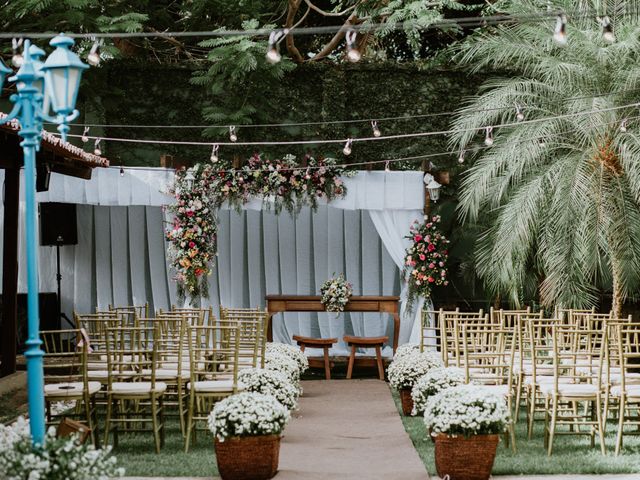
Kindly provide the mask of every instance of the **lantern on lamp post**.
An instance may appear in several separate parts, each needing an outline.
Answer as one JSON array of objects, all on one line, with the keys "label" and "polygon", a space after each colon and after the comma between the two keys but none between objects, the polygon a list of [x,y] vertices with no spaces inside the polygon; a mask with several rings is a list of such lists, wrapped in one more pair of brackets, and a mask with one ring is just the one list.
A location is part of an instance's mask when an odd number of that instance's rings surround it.
[{"label": "lantern on lamp post", "polygon": [[[88,67],[69,48],[75,43],[72,39],[61,34],[49,42],[55,49],[43,64],[40,60],[46,53],[25,39],[24,46],[24,60],[15,76],[8,80],[16,82],[17,92],[10,97],[14,105],[10,114],[1,121],[8,122],[18,118],[21,127],[18,133],[23,139],[21,143],[24,159],[26,244],[27,274],[28,336],[26,354],[30,427],[33,443],[42,445],[45,439],[43,354],[39,330],[37,230],[37,209],[35,191],[36,170],[35,165],[36,153],[40,146],[43,121],[56,123],[64,141],[69,128],[68,124],[80,114],[75,107],[82,72]],[[0,63],[0,89],[9,69]],[[50,116],[48,110],[51,105],[55,116]]]},{"label": "lantern on lamp post", "polygon": [[425,214],[430,216],[430,204],[432,200],[435,203],[439,199],[440,193],[441,184],[435,180],[435,177],[429,173],[425,173],[423,178],[423,182],[425,186]]}]

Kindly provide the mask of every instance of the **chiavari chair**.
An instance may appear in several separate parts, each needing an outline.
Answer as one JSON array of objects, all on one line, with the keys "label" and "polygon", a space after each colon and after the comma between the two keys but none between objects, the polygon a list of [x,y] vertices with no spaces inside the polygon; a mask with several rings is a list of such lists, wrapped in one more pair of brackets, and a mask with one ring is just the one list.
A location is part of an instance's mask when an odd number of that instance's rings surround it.
[{"label": "chiavari chair", "polygon": [[220,324],[225,325],[232,326],[237,323],[240,327],[240,342],[239,363],[241,368],[264,368],[265,362],[268,323],[269,315],[267,311],[257,308],[228,308],[220,306]]},{"label": "chiavari chair", "polygon": [[124,314],[128,317],[131,322],[134,323],[136,318],[149,318],[149,305],[147,301],[144,305],[117,306],[108,305],[108,311],[112,311],[117,313]]},{"label": "chiavari chair", "polygon": [[206,421],[213,402],[234,394],[239,391],[238,380],[240,338],[239,325],[214,325],[212,326],[191,326],[187,328],[190,357],[189,403],[187,421],[187,429],[185,439],[185,452],[188,452],[191,439],[195,440],[197,421]]},{"label": "chiavari chair", "polygon": [[59,416],[52,415],[51,404],[62,401],[75,401],[76,405],[74,414],[65,413],[64,416],[72,416],[83,419],[89,427],[92,441],[97,447],[99,443],[97,415],[96,410],[96,394],[101,390],[101,382],[89,381],[87,373],[87,356],[88,344],[81,329],[40,331],[40,335],[43,343],[44,353],[43,365],[45,386],[44,393],[46,407],[47,425],[59,423]]},{"label": "chiavari chair", "polygon": [[429,310],[422,310],[421,315],[421,333],[420,352],[425,351],[425,348],[430,347],[436,348],[440,343],[438,321],[439,311]]},{"label": "chiavari chair", "polygon": [[204,325],[214,325],[216,320],[213,311],[213,307],[204,308],[178,307],[172,304],[170,312],[186,314],[192,316],[200,314],[202,315],[201,324]]},{"label": "chiavari chair", "polygon": [[127,327],[107,328],[107,359],[108,363],[107,408],[105,428],[105,445],[109,440],[109,435],[113,433],[114,443],[117,447],[120,430],[126,433],[148,431],[144,426],[151,423],[156,453],[159,453],[164,443],[165,429],[163,399],[167,387],[166,383],[157,380],[156,375],[158,369],[157,340],[157,330],[152,327]]},{"label": "chiavari chair", "polygon": [[457,321],[464,319],[473,319],[473,321],[484,321],[488,322],[488,315],[485,316],[482,309],[477,312],[460,312],[458,308],[453,311],[446,311],[441,308],[438,312],[438,317],[437,322],[439,333],[441,351],[443,363],[447,366],[452,361],[457,363],[456,358],[457,345],[459,340],[456,336],[455,326]]},{"label": "chiavari chair", "polygon": [[520,415],[520,407],[523,399],[528,400],[525,382],[525,375],[531,375],[532,365],[531,351],[525,339],[528,320],[542,320],[543,316],[542,310],[537,313],[517,313],[514,334],[514,349],[515,349],[512,369],[513,371],[516,394],[514,418],[514,422],[517,423]]}]

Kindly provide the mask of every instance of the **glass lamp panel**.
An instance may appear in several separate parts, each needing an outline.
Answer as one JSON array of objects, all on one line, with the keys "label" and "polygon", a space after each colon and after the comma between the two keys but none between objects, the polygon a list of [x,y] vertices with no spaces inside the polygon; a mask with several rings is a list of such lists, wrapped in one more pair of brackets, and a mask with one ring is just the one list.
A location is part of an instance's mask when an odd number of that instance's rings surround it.
[{"label": "glass lamp panel", "polygon": [[52,68],[46,71],[46,79],[53,109],[56,113],[65,114],[70,114],[74,107],[80,80],[80,71],[77,69],[66,67],[60,68]]}]

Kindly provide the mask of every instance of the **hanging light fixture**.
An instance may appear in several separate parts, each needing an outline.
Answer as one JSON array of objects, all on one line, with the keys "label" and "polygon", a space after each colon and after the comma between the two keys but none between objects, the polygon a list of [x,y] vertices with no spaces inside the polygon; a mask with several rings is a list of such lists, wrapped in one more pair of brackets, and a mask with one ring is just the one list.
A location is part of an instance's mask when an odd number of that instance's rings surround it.
[{"label": "hanging light fixture", "polygon": [[96,40],[92,46],[90,51],[87,57],[87,61],[90,65],[94,66],[98,66],[101,60],[100,53],[99,49],[103,41]]},{"label": "hanging light fixture", "polygon": [[212,147],[212,151],[211,153],[210,160],[213,164],[214,163],[218,162],[219,159],[217,154],[219,147],[219,145],[218,144],[214,144]]},{"label": "hanging light fixture", "polygon": [[523,121],[524,119],[525,118],[521,108],[518,104],[515,105],[516,111],[516,120],[519,121]]},{"label": "hanging light fixture", "polygon": [[381,136],[381,132],[377,124],[377,120],[376,122],[375,120],[371,122],[373,132],[373,136],[376,137],[376,138]]},{"label": "hanging light fixture", "polygon": [[122,165],[121,164],[120,171],[120,176],[123,177],[124,177],[125,173],[125,171]]},{"label": "hanging light fixture", "polygon": [[185,179],[190,190],[193,186],[193,184],[195,180],[195,177],[193,173],[193,168],[189,168],[186,172]]},{"label": "hanging light fixture", "polygon": [[352,152],[352,140],[350,137],[346,142],[344,147],[343,150],[344,155],[350,155]]},{"label": "hanging light fixture", "polygon": [[353,63],[359,62],[362,56],[361,53],[357,47],[356,41],[357,33],[354,29],[349,29],[346,33],[345,37],[347,46],[346,47],[346,56],[349,61]]},{"label": "hanging light fixture", "polygon": [[430,199],[435,203],[439,199],[441,184],[437,182],[432,174],[426,173],[424,176],[423,181],[426,187],[429,194]]},{"label": "hanging light fixture", "polygon": [[83,132],[81,139],[81,140],[83,143],[87,143],[89,140],[88,135],[90,128],[91,127],[85,126]]},{"label": "hanging light fixture", "polygon": [[386,161],[385,164],[385,170],[386,172],[390,172],[391,171],[390,166],[390,161]]},{"label": "hanging light fixture", "polygon": [[458,162],[459,164],[463,164],[465,160],[465,150],[461,150],[458,158]]},{"label": "hanging light fixture", "polygon": [[94,146],[94,154],[98,156],[102,155],[102,152],[100,146],[101,138],[96,138]]},{"label": "hanging light fixture", "polygon": [[235,126],[229,126],[229,138],[231,142],[235,142],[239,139],[238,138],[235,132]]},{"label": "hanging light fixture", "polygon": [[275,64],[281,61],[282,57],[279,51],[279,44],[285,37],[289,32],[288,28],[283,30],[278,30],[271,32],[268,42],[268,47],[266,55],[266,61],[272,64]]},{"label": "hanging light fixture", "polygon": [[14,67],[20,68],[24,62],[24,58],[22,54],[19,50],[23,43],[23,39],[13,38],[12,41],[12,47],[13,53],[11,61]]},{"label": "hanging light fixture", "polygon": [[566,29],[567,19],[566,15],[563,13],[557,16],[556,24],[553,36],[553,39],[558,45],[563,46],[567,44],[567,34]]},{"label": "hanging light fixture", "polygon": [[627,132],[627,120],[626,118],[622,120],[619,127],[619,130],[623,133]]},{"label": "hanging light fixture", "polygon": [[484,143],[487,147],[492,146],[494,142],[493,135],[493,127],[491,126],[487,126],[489,127],[485,127],[485,138]]},{"label": "hanging light fixture", "polygon": [[599,20],[602,26],[602,37],[605,42],[610,44],[615,42],[615,37],[610,19],[608,16],[601,17]]}]

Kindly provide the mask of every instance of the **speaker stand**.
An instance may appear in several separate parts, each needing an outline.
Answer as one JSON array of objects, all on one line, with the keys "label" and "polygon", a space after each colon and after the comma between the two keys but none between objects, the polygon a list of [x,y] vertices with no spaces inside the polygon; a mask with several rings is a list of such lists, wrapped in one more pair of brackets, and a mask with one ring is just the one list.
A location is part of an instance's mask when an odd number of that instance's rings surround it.
[{"label": "speaker stand", "polygon": [[75,324],[62,312],[61,307],[61,284],[62,278],[61,271],[60,250],[60,246],[58,243],[56,246],[56,266],[57,270],[56,274],[57,290],[57,314],[60,321],[65,320],[72,328],[76,328]]}]

